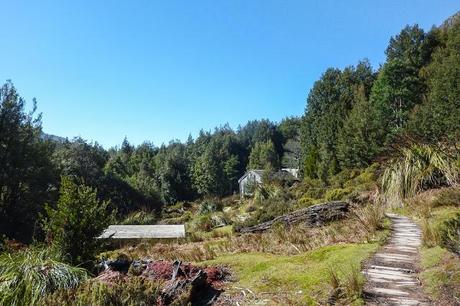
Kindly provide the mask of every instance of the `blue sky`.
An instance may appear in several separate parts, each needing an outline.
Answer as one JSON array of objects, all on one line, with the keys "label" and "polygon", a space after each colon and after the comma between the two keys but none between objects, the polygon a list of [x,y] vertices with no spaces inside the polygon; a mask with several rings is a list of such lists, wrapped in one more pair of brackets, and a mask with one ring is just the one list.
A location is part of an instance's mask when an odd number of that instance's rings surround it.
[{"label": "blue sky", "polygon": [[108,147],[120,144],[125,136],[136,145],[148,139],[157,145],[172,139],[185,140],[190,132],[194,136],[202,129],[208,130],[227,122],[234,128],[251,119],[268,118],[277,122],[286,116],[303,114],[309,89],[325,69],[332,66],[343,68],[367,57],[376,69],[384,60],[384,51],[390,37],[398,33],[404,25],[417,23],[428,30],[460,9],[459,1],[400,1],[361,1],[219,0],[112,1],[108,0],[76,1],[1,1],[0,5],[1,12],[0,82],[11,79],[30,105],[33,97],[37,98],[39,111],[43,113],[43,128],[45,132],[66,137],[80,136]]}]

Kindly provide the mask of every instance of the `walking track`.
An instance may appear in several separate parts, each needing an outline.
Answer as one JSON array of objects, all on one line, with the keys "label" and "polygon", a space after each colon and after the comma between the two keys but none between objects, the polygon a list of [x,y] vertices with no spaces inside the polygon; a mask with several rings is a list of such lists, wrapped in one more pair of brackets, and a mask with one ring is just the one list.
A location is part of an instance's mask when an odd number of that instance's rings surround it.
[{"label": "walking track", "polygon": [[367,279],[364,289],[364,298],[367,305],[430,305],[429,301],[423,293],[416,271],[419,258],[419,247],[421,243],[421,233],[419,227],[408,218],[392,214],[387,214],[392,222],[392,234],[388,243],[379,251],[374,256],[363,272]]}]

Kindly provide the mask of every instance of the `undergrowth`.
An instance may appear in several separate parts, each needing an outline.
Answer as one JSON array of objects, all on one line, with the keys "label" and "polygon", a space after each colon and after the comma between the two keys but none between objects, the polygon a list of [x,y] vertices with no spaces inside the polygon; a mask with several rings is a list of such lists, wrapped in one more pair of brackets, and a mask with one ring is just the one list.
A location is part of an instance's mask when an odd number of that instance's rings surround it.
[{"label": "undergrowth", "polygon": [[70,306],[77,305],[81,306],[92,305],[97,305],[106,306],[113,305],[126,306],[149,305],[157,305],[157,299],[161,291],[161,283],[157,281],[153,281],[142,277],[130,277],[107,283],[102,282],[96,279],[86,282],[79,287],[72,290],[60,290],[48,295],[44,301],[44,304],[50,306]]}]

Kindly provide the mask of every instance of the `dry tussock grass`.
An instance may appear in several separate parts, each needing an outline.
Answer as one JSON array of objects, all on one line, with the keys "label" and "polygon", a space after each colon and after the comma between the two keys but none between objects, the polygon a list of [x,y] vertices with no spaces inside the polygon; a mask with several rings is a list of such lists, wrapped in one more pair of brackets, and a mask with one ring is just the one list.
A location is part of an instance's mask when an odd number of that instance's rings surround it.
[{"label": "dry tussock grass", "polygon": [[268,232],[252,234],[234,235],[228,237],[212,238],[203,242],[183,242],[148,244],[142,244],[121,250],[133,258],[149,258],[171,260],[179,259],[188,261],[197,262],[212,259],[221,254],[248,252],[260,252],[284,255],[292,255],[301,253],[321,247],[334,244],[345,243],[358,243],[376,240],[376,231],[383,228],[383,209],[379,207],[355,207],[350,214],[350,218],[319,227],[308,227],[302,224],[288,227],[279,224]]}]

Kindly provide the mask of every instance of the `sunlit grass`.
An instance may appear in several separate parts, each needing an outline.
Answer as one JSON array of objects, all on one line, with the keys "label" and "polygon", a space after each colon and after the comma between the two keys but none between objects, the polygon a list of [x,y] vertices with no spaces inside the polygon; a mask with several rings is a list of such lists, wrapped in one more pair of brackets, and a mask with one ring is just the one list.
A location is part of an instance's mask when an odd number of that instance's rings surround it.
[{"label": "sunlit grass", "polygon": [[323,247],[302,254],[289,256],[271,254],[256,252],[222,255],[213,260],[201,262],[208,265],[228,265],[234,273],[237,280],[232,286],[246,288],[262,296],[275,299],[280,295],[287,295],[298,300],[299,305],[314,304],[319,301],[325,302],[332,288],[328,272],[331,268],[336,271],[341,282],[348,283],[350,279],[357,282],[361,275],[356,273],[364,260],[377,250],[378,243],[370,244],[343,244]]}]

